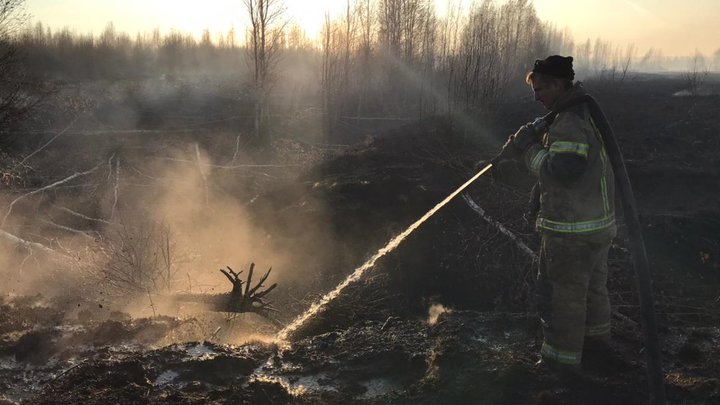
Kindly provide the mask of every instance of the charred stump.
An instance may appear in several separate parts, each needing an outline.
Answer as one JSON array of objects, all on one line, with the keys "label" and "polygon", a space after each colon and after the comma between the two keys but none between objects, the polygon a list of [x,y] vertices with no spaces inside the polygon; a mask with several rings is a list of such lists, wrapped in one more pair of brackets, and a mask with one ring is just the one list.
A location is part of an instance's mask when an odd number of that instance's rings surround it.
[{"label": "charred stump", "polygon": [[224,312],[255,312],[268,317],[270,312],[276,311],[269,302],[265,301],[264,297],[277,287],[277,283],[273,284],[265,290],[260,291],[273,268],[269,269],[255,286],[251,288],[252,279],[254,272],[254,263],[251,263],[246,280],[244,281],[240,279],[241,270],[238,274],[231,268],[227,266],[227,270],[219,269],[227,278],[231,282],[233,286],[225,306]]},{"label": "charred stump", "polygon": [[263,290],[264,284],[272,270],[272,267],[263,275],[254,287],[251,287],[253,279],[255,263],[251,263],[245,281],[239,277],[243,272],[235,272],[232,268],[228,266],[224,269],[219,270],[229,280],[232,285],[232,289],[229,293],[217,294],[186,294],[176,295],[174,298],[179,301],[192,302],[207,304],[211,311],[239,313],[253,312],[269,318],[270,312],[278,312],[265,297],[277,287],[277,283],[274,283],[267,288]]}]

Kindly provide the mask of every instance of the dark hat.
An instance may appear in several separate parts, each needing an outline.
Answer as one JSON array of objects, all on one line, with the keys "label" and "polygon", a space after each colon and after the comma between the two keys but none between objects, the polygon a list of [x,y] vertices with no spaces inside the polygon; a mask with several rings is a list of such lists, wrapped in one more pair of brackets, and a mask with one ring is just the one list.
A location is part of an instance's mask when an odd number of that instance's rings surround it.
[{"label": "dark hat", "polygon": [[565,57],[557,55],[552,55],[543,60],[538,59],[535,62],[532,72],[558,77],[570,80],[573,80],[575,75],[572,64],[573,59],[571,56]]}]

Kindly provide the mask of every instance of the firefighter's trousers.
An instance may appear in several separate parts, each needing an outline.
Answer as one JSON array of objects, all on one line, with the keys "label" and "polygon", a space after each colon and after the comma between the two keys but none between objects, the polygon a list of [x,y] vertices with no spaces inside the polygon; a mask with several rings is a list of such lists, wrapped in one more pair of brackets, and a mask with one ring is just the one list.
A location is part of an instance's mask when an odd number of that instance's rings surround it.
[{"label": "firefighter's trousers", "polygon": [[608,340],[610,333],[610,309],[607,285],[607,255],[616,230],[611,231],[588,235],[543,233],[541,238],[540,261],[536,288],[538,308],[544,334],[544,341],[541,351],[542,358],[560,363],[574,365],[580,364],[582,355],[583,343],[586,337]]}]

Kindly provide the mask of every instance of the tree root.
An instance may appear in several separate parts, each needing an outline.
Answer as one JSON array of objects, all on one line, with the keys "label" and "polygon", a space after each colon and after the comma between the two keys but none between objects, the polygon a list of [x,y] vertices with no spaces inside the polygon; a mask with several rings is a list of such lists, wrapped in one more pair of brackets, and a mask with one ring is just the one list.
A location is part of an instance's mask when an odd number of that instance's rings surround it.
[{"label": "tree root", "polygon": [[225,309],[226,312],[255,312],[264,316],[268,316],[272,312],[278,312],[263,298],[277,287],[277,283],[273,284],[265,290],[260,291],[273,268],[269,269],[255,286],[251,288],[252,279],[254,272],[255,263],[251,263],[246,280],[244,281],[239,278],[242,271],[236,273],[231,267],[227,266],[227,270],[219,269],[228,279],[233,284]]}]

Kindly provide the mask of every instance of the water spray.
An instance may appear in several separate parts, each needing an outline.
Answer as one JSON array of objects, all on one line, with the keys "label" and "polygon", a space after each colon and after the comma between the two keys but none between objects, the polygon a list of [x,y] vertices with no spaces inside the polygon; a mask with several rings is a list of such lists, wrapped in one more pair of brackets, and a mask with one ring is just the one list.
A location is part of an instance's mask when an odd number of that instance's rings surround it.
[{"label": "water spray", "polygon": [[361,278],[367,270],[371,269],[379,259],[391,252],[396,248],[414,231],[438,211],[469,186],[488,171],[493,165],[491,162],[457,189],[411,225],[404,231],[391,240],[374,255],[358,268],[333,290],[311,305],[309,309],[299,316],[292,322],[278,333],[276,338],[278,342],[283,342],[287,341],[291,334],[304,324],[307,320],[315,315],[342,292],[347,286]]}]

